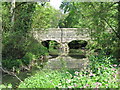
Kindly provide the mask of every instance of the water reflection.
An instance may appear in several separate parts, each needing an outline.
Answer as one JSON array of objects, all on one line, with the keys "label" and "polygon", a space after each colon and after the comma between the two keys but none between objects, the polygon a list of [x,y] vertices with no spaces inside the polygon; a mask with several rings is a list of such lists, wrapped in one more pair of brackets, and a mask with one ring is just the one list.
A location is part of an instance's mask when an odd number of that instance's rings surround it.
[{"label": "water reflection", "polygon": [[69,69],[83,69],[81,68],[85,67],[86,63],[87,65],[88,59],[89,58],[87,58],[83,55],[75,55],[65,56],[61,55],[63,56],[59,56],[56,58],[49,59],[47,63],[43,68],[45,69],[49,68],[47,69],[64,69],[62,68],[66,69],[64,68]]},{"label": "water reflection", "polygon": [[82,59],[87,57],[84,55],[68,55],[71,57],[77,59]]},{"label": "water reflection", "polygon": [[46,57],[49,59],[51,59],[56,58],[60,55],[50,55]]}]

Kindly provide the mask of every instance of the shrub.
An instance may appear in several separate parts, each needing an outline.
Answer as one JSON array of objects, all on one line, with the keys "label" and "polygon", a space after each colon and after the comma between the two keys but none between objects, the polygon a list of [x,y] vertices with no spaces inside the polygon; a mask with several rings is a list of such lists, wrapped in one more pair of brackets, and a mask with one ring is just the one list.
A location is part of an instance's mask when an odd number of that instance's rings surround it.
[{"label": "shrub", "polygon": [[43,71],[45,72],[40,72],[38,73],[34,76],[27,78],[24,82],[19,85],[19,88],[55,88],[56,84],[57,86],[59,82],[61,78],[62,78],[60,74],[62,74],[57,72],[58,71],[54,71],[48,72],[50,71]]},{"label": "shrub", "polygon": [[3,42],[2,57],[4,59],[19,59],[23,57],[25,55],[26,51],[26,40],[24,36],[18,32],[10,33],[11,32],[7,33],[4,33],[3,36]]},{"label": "shrub", "polygon": [[25,65],[29,65],[29,64],[32,60],[36,59],[36,56],[29,52],[28,51],[22,59],[22,61]]},{"label": "shrub", "polygon": [[9,59],[4,59],[6,60],[2,60],[2,66],[7,69],[13,69],[13,66],[16,70],[16,68],[20,68],[22,64],[22,60],[20,59],[11,60]]},{"label": "shrub", "polygon": [[19,32],[12,32],[14,33],[6,32],[8,33],[4,33],[3,36],[3,43],[2,56],[3,68],[5,68],[12,69],[13,67],[20,68],[18,67],[22,64],[20,63],[27,65],[29,65],[30,61],[31,61],[38,58],[42,55],[47,55],[48,53],[48,52],[47,48],[44,47],[37,41],[32,37],[27,35],[26,36]]}]

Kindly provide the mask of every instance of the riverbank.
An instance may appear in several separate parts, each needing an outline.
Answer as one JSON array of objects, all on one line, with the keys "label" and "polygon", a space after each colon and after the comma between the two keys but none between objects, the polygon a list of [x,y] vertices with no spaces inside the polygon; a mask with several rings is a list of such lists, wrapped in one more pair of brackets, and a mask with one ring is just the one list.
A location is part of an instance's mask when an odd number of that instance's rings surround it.
[{"label": "riverbank", "polygon": [[108,56],[103,56],[99,55],[98,57],[94,56],[90,56],[89,58],[90,62],[89,65],[85,68],[81,70],[70,69],[54,70],[47,69],[47,70],[38,71],[31,76],[27,78],[22,82],[20,82],[19,86],[18,84],[18,88],[120,88],[119,83],[119,74],[118,70],[120,69],[120,65],[117,61],[116,63],[116,59],[111,56],[107,57]]}]

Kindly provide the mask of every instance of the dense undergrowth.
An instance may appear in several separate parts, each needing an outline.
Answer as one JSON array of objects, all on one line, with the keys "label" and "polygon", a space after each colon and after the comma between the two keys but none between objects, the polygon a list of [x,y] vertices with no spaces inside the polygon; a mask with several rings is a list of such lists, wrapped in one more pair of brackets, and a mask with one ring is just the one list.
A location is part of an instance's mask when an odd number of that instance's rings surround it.
[{"label": "dense undergrowth", "polygon": [[2,59],[2,64],[3,68],[5,68],[9,70],[12,70],[13,68],[13,67],[17,69],[20,69],[21,66],[28,66],[31,62],[32,61],[37,59],[40,58],[41,55],[48,55],[48,51],[47,48],[44,47],[44,46],[34,39],[33,38],[32,36],[28,36],[26,37],[23,35],[19,33],[5,33],[3,36],[3,46],[2,55],[3,53],[2,57],[3,61]]},{"label": "dense undergrowth", "polygon": [[120,88],[118,80],[119,79],[118,74],[118,68],[120,65],[116,62],[113,61],[117,61],[111,56],[108,57],[104,56],[100,56],[94,57],[96,56],[90,56],[89,58],[90,62],[89,66],[85,69],[81,70],[64,70],[60,71],[54,70],[56,71],[48,70],[44,70],[35,74],[35,75],[24,80],[24,82],[21,82],[19,86],[19,88]]}]

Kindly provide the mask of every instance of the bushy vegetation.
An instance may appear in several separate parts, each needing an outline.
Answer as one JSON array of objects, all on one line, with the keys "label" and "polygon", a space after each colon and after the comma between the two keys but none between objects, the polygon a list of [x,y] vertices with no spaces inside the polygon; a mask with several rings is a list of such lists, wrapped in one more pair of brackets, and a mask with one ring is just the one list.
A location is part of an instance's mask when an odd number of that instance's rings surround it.
[{"label": "bushy vegetation", "polygon": [[[5,36],[3,39],[3,58],[2,63],[3,67],[7,68],[8,69],[12,69],[13,67],[15,68],[19,68],[23,65],[29,65],[32,60],[36,60],[37,59],[42,55],[47,55],[48,53],[48,52],[47,48],[46,48],[40,44],[40,43],[33,39],[33,37],[28,36],[27,39],[24,35],[23,37],[20,33],[10,33],[10,35],[6,36],[7,35],[3,35]],[[8,64],[11,63],[10,65]]]},{"label": "bushy vegetation", "polygon": [[25,80],[25,81],[20,83],[19,88],[120,88],[118,80],[118,67],[120,66],[117,62],[113,62],[116,60],[112,57],[101,56],[95,57],[96,56],[91,56],[89,57],[90,61],[90,65],[87,67],[90,67],[83,70],[77,71],[79,70],[74,71],[68,70],[56,71],[58,70],[53,71],[51,70],[47,70],[39,72],[33,76],[26,79]]},{"label": "bushy vegetation", "polygon": [[[3,21],[3,32],[2,49],[2,62],[3,68],[9,69],[16,68],[20,68],[22,64],[23,65],[29,65],[31,61],[36,59],[40,58],[40,56],[44,55],[48,55],[48,51],[46,47],[45,47],[40,43],[32,37],[31,32],[33,29],[34,28],[43,28],[54,27],[58,26],[56,24],[52,24],[52,22],[47,23],[53,18],[54,19],[53,15],[56,15],[56,12],[51,15],[49,14],[52,13],[54,11],[58,11],[54,9],[48,4],[45,6],[47,6],[46,8],[43,6],[37,4],[39,3],[29,3],[25,2],[25,3],[16,2],[15,5],[14,14],[12,13],[10,13],[11,3],[4,2],[2,3],[3,12],[2,19],[3,17],[2,23]],[[11,20],[14,15],[14,21]],[[40,17],[35,17],[38,16],[38,13]],[[10,66],[9,64],[10,62]],[[44,17],[45,16],[47,17]]]},{"label": "bushy vegetation", "polygon": [[[58,10],[56,10],[47,3],[42,4],[44,2],[39,3],[23,2],[16,2],[14,10],[10,2],[2,2],[2,26],[3,30],[2,33],[3,37],[2,44],[2,63],[3,69],[7,70],[13,73],[17,70],[20,71],[21,67],[28,66],[30,65],[32,61],[40,59],[40,56],[43,60],[44,56],[51,54],[52,55],[58,55],[60,46],[57,42],[48,40],[50,42],[48,47],[44,47],[44,46],[32,37],[31,31],[37,30],[38,32],[42,27],[45,31],[47,27],[48,28],[58,28],[56,27],[65,28],[87,28],[89,33],[91,36],[91,40],[87,42],[81,41],[77,42],[75,39],[70,46],[76,49],[82,48],[81,52],[77,49],[75,53],[73,49],[69,51],[77,55],[83,53],[84,49],[88,49],[87,56],[90,62],[87,67],[82,70],[71,70],[67,69],[63,70],[43,70],[38,72],[34,75],[25,79],[24,81],[20,83],[19,88],[120,88],[119,78],[118,70],[120,66],[120,28],[120,2],[109,2],[105,3],[101,2],[96,3],[94,2],[83,3],[73,2],[63,2],[60,7],[64,12],[64,14]],[[10,84],[6,85],[1,85],[0,87],[6,88],[10,88],[13,86]],[[79,46],[80,42],[85,44],[83,46]],[[85,45],[88,47],[81,48]],[[75,46],[77,43],[78,47],[76,48]],[[99,53],[95,55],[95,52],[99,52]],[[35,64],[39,67],[39,63]]]},{"label": "bushy vegetation", "polygon": [[85,2],[81,3],[77,2],[69,2],[63,1],[60,7],[63,11],[64,9],[65,16],[61,20],[59,23],[60,27],[65,28],[87,28],[90,30],[88,31],[91,35],[91,39],[94,41],[90,44],[91,45],[87,44],[91,47],[88,47],[92,50],[93,49],[97,49],[99,48],[103,50],[110,49],[113,51],[113,55],[118,58],[119,57],[120,49],[118,49],[120,46],[120,33],[119,35],[120,29],[120,18],[119,20],[120,12],[120,2],[115,3],[111,2],[103,2],[105,3],[100,2],[96,3],[97,2]]}]

